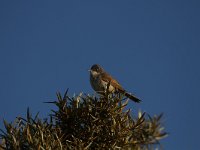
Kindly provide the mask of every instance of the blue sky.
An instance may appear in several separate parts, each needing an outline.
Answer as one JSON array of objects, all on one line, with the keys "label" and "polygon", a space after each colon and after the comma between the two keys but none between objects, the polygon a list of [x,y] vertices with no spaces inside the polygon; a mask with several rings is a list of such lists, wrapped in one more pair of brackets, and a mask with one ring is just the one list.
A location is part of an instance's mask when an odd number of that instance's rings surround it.
[{"label": "blue sky", "polygon": [[40,112],[40,116],[45,117],[54,106],[42,103],[45,101],[54,100],[56,97],[55,93],[59,91],[63,93],[68,87],[70,95],[77,94],[83,92],[92,94],[94,93],[89,84],[89,75],[87,71],[93,63],[99,63],[122,84],[125,89],[134,93],[143,100],[141,104],[130,103],[129,105],[135,114],[140,109],[147,112],[152,115],[164,112],[164,125],[170,134],[169,137],[161,141],[163,145],[164,149],[177,150],[199,149],[200,120],[199,117],[200,111],[199,107],[200,103],[199,97],[200,89],[200,21],[199,17],[200,13],[200,2],[196,0],[187,1],[185,0],[129,0],[121,1],[117,0],[113,1],[54,1],[51,0],[47,1],[0,1],[0,94],[0,127],[3,128],[2,118],[12,122],[16,116],[24,116],[28,106],[33,113]]}]

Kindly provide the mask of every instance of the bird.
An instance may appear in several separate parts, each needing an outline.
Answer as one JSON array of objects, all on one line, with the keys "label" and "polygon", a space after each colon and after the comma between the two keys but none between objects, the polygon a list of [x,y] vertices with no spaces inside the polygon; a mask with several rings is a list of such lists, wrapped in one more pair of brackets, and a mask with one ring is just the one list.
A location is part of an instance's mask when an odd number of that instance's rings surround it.
[{"label": "bird", "polygon": [[91,66],[92,67],[88,70],[90,73],[90,83],[94,91],[95,91],[100,94],[102,94],[106,92],[108,90],[109,93],[119,93],[124,95],[128,98],[134,101],[135,102],[139,103],[141,100],[134,95],[129,93],[121,86],[117,80],[116,80],[109,74],[98,64],[95,64]]}]

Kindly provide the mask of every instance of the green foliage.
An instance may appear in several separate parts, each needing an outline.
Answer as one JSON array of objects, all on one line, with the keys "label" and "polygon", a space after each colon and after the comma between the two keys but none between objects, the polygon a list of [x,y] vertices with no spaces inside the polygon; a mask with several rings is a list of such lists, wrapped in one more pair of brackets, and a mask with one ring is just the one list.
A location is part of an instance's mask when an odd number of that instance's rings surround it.
[{"label": "green foliage", "polygon": [[145,113],[139,112],[137,116],[133,117],[131,115],[131,111],[124,109],[129,101],[117,95],[108,95],[98,98],[94,96],[80,94],[80,95],[70,98],[67,93],[62,97],[60,93],[57,93],[57,101],[51,102],[57,106],[58,110],[53,110],[48,120],[42,120],[36,114],[35,118],[31,116],[28,108],[26,119],[19,117],[16,119],[15,123],[8,123],[4,121],[6,131],[1,130],[0,138],[1,136],[0,148],[5,149],[19,150],[28,149],[33,150],[37,149],[40,150],[53,149],[51,150],[60,149],[58,150],[67,149],[135,149],[135,150],[160,148],[159,140],[163,138],[167,135],[164,131],[160,121],[162,116],[162,115],[151,117]]}]

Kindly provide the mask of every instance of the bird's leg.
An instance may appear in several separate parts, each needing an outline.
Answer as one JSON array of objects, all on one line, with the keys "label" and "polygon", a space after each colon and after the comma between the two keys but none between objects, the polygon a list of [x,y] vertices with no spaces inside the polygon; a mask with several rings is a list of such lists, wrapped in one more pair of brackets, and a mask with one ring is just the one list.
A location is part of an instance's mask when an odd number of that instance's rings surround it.
[{"label": "bird's leg", "polygon": [[109,89],[111,85],[110,86],[111,81],[109,81],[106,86],[106,93],[109,93],[110,92]]},{"label": "bird's leg", "polygon": [[109,97],[109,96],[112,92],[109,90],[111,85],[110,83],[112,82],[110,80],[106,86],[105,93],[105,94],[108,99]]}]

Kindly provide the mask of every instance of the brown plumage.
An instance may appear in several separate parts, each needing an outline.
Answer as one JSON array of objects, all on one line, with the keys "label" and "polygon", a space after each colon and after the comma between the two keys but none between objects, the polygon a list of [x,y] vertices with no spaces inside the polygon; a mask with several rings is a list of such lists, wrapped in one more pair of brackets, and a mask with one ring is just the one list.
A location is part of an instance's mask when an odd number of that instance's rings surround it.
[{"label": "brown plumage", "polygon": [[112,76],[105,72],[103,68],[99,65],[96,64],[92,66],[90,70],[90,82],[92,87],[96,92],[101,93],[105,92],[107,88],[107,85],[110,84],[109,88],[109,92],[114,93],[119,93],[123,94],[130,99],[134,101],[139,103],[141,100],[132,94],[127,93],[119,83],[119,82],[112,77]]}]

